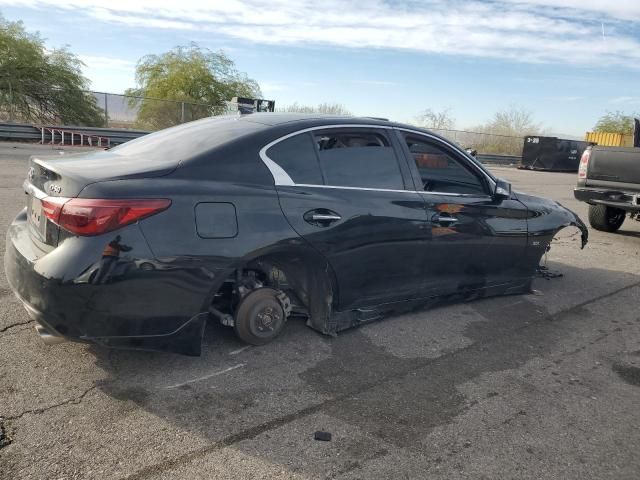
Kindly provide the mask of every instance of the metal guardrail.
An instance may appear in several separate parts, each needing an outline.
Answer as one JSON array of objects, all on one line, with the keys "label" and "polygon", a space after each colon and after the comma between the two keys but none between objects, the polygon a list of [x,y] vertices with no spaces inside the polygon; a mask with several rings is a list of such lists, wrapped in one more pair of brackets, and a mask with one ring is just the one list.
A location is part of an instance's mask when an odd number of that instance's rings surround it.
[{"label": "metal guardrail", "polygon": [[486,154],[479,154],[475,157],[482,163],[491,164],[506,166],[516,166],[520,165],[521,161],[521,157],[519,156],[506,155]]},{"label": "metal guardrail", "polygon": [[[55,126],[56,129],[63,129],[66,131],[73,131],[91,133],[97,136],[105,137],[109,139],[112,145],[126,142],[127,141],[151,133],[143,130],[116,129],[93,127],[67,126]],[[42,133],[41,128],[28,124],[18,124],[0,123],[0,139],[11,140],[28,140],[41,141],[42,137]],[[507,166],[511,165],[518,166],[521,162],[521,156],[486,154],[478,154],[476,158],[483,163],[501,165]],[[45,131],[45,141],[51,141],[51,134]],[[56,141],[61,139],[56,133]]]},{"label": "metal guardrail", "polygon": [[[71,126],[51,126],[57,129],[62,129],[68,132],[73,131],[77,132],[90,133],[96,136],[104,137],[109,139],[112,145],[122,143],[145,135],[151,132],[140,130],[117,129],[93,127]],[[27,140],[42,141],[42,133],[41,128],[30,124],[0,123],[0,139],[9,140]],[[48,143],[52,140],[50,131],[46,131],[44,139]],[[59,142],[60,138],[59,134],[55,134],[54,140]]]},{"label": "metal guardrail", "polygon": [[25,124],[0,124],[0,138],[12,140],[13,139],[36,140],[40,140],[40,131],[31,125]]}]

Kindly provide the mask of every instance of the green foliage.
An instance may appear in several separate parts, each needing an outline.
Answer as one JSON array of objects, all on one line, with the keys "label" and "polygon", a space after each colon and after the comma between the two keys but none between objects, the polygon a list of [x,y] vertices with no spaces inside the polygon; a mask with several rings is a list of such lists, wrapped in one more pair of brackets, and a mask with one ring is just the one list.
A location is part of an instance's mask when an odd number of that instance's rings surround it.
[{"label": "green foliage", "polygon": [[[131,107],[138,106],[138,127],[155,130],[168,127],[176,124],[222,113],[226,110],[225,102],[236,96],[256,98],[262,97],[258,83],[236,69],[234,62],[221,51],[215,52],[192,43],[188,46],[180,46],[160,55],[147,55],[140,60],[136,68],[136,82],[139,88],[127,89],[127,95],[146,98],[134,98],[130,101]],[[183,111],[181,102],[185,102]]]},{"label": "green foliage", "polygon": [[0,118],[4,120],[95,126],[102,126],[104,122],[104,112],[97,106],[95,97],[90,93],[85,92],[90,82],[82,75],[81,68],[83,64],[76,56],[64,48],[47,51],[44,46],[44,41],[39,35],[26,32],[22,22],[11,22],[0,17]]},{"label": "green foliage", "polygon": [[333,115],[353,115],[347,108],[340,104],[336,103],[322,103],[316,106],[301,105],[296,102],[278,110],[283,112],[300,113],[317,113]]},{"label": "green foliage", "polygon": [[623,134],[633,134],[634,124],[633,115],[627,115],[620,111],[608,112],[599,119],[594,128],[594,132],[620,133]]}]

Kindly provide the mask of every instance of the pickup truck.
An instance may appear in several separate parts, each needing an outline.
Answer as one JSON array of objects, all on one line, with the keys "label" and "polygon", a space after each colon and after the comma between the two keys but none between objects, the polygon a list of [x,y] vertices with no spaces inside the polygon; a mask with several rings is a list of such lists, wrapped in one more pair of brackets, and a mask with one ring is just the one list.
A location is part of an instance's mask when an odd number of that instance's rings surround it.
[{"label": "pickup truck", "polygon": [[574,191],[575,198],[589,204],[589,222],[594,229],[609,232],[615,232],[620,228],[627,216],[632,219],[640,220],[640,148],[591,146],[587,148],[582,155],[579,167],[577,186]]}]

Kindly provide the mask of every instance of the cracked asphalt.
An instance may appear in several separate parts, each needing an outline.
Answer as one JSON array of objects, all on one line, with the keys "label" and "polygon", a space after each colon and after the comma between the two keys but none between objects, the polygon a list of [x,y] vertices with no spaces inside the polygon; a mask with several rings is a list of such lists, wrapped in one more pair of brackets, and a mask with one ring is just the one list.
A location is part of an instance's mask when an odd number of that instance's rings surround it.
[{"label": "cracked asphalt", "polygon": [[[203,357],[195,358],[148,352],[112,351],[80,344],[43,345],[23,309],[10,292],[3,274],[0,280],[0,479],[213,479],[248,479],[491,478],[636,479],[640,477],[640,368],[640,223],[628,220],[617,235],[591,231],[589,245],[581,252],[577,230],[564,230],[554,242],[546,261],[550,269],[564,273],[560,278],[535,280],[535,294],[487,299],[394,317],[340,334],[337,338],[323,337],[293,319],[275,344],[245,348],[228,329],[213,325],[207,328]],[[26,157],[37,147],[18,144],[0,144],[0,223],[2,230],[25,204],[21,184],[26,174]],[[515,189],[556,199],[586,219],[586,206],[573,200],[574,175],[494,168],[495,173],[512,181]],[[314,441],[313,434],[319,430],[332,432],[332,442]]]}]

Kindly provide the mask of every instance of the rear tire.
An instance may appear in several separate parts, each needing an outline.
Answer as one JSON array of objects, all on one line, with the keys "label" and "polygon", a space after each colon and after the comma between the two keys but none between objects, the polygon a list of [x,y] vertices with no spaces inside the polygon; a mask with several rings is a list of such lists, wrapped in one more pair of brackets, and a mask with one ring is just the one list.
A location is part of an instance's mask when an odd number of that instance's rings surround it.
[{"label": "rear tire", "polygon": [[277,296],[279,291],[267,287],[254,290],[247,294],[240,303],[236,311],[234,326],[237,336],[245,342],[254,345],[263,345],[273,340],[280,334],[284,327],[287,319],[285,312]]},{"label": "rear tire", "polygon": [[620,228],[624,221],[626,214],[624,210],[604,205],[589,205],[589,212],[588,216],[590,225],[596,230],[608,232],[615,232]]}]

